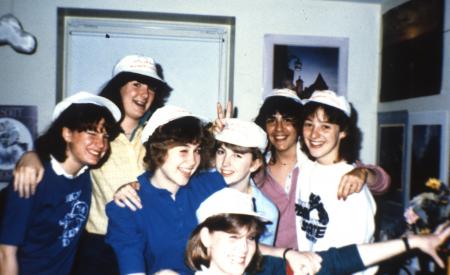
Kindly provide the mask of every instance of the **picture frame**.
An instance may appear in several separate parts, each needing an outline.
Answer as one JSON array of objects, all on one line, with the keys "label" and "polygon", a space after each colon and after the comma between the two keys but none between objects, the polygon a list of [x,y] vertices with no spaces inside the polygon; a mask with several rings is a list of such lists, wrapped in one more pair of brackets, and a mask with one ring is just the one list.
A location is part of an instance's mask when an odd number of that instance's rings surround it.
[{"label": "picture frame", "polygon": [[344,37],[306,36],[285,35],[273,34],[266,34],[264,37],[264,59],[263,84],[264,90],[262,94],[263,98],[275,88],[286,88],[291,82],[293,88],[301,98],[307,98],[314,89],[329,89],[334,90],[337,94],[346,96],[347,90],[347,76],[349,39]]},{"label": "picture frame", "polygon": [[447,111],[430,111],[426,112],[409,112],[408,138],[407,143],[408,149],[407,161],[408,163],[407,168],[406,179],[409,183],[409,199],[426,190],[425,184],[428,179],[432,177],[440,179],[444,183],[448,184],[449,176],[449,120]]}]

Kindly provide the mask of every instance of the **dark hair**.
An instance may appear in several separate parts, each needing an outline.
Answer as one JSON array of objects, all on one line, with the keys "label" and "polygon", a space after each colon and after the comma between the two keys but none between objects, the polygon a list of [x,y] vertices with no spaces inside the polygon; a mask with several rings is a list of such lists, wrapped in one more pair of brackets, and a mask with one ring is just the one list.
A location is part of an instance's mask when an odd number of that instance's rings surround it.
[{"label": "dark hair", "polygon": [[186,249],[186,262],[189,267],[195,270],[201,270],[202,265],[209,267],[211,259],[206,248],[201,241],[200,232],[202,228],[207,228],[209,232],[220,231],[233,234],[239,233],[241,228],[246,228],[250,234],[254,234],[256,237],[255,241],[256,243],[256,250],[249,265],[248,265],[245,272],[255,272],[260,270],[262,258],[258,245],[258,239],[264,232],[266,230],[265,223],[253,216],[238,214],[221,214],[219,215],[211,216],[197,226],[190,236]]},{"label": "dark hair", "polygon": [[197,170],[199,170],[210,167],[209,162],[210,155],[214,141],[212,134],[207,129],[207,127],[199,118],[187,116],[169,122],[157,128],[144,145],[146,149],[146,153],[144,157],[144,162],[146,163],[148,171],[153,172],[164,163],[168,150],[176,146],[190,143],[193,144],[199,144],[201,147],[201,162]]},{"label": "dark hair", "polygon": [[[303,118],[301,121],[301,128],[303,128],[304,121],[308,118],[315,115],[319,108],[323,110],[327,118],[327,122],[338,125],[341,132],[345,132],[346,136],[340,141],[339,151],[339,158],[351,164],[358,160],[361,147],[362,137],[362,133],[357,124],[357,113],[351,104],[351,116],[349,117],[340,109],[327,105],[315,102],[309,102],[304,106],[303,113]],[[302,149],[309,158],[313,159],[306,147],[303,137],[300,140],[302,147]]]},{"label": "dark hair", "polygon": [[[67,128],[72,131],[76,131],[80,132],[88,130],[96,130],[99,122],[103,119],[105,119],[104,127],[109,136],[109,140],[113,140],[119,133],[119,128],[114,118],[111,113],[106,107],[88,103],[84,104],[73,104],[63,111],[56,120],[54,120],[47,130],[35,140],[35,150],[41,160],[45,161],[49,160],[51,155],[59,162],[63,162],[67,159],[66,150],[67,144],[62,135],[62,129]],[[108,152],[102,160],[102,164],[107,158],[109,152]]]},{"label": "dark hair", "polygon": [[[260,108],[257,116],[254,120],[256,124],[266,131],[266,123],[267,119],[273,117],[276,113],[280,113],[284,117],[292,117],[294,120],[294,126],[297,132],[297,136],[301,134],[300,120],[302,116],[303,105],[301,103],[297,102],[290,98],[282,96],[273,96],[266,99],[263,104]],[[275,163],[274,155],[275,157],[275,148],[271,145],[269,140],[265,153],[269,152],[270,150],[272,158],[270,161]]]},{"label": "dark hair", "polygon": [[[235,152],[240,154],[251,153],[253,162],[254,161],[258,159],[262,161],[262,167],[265,163],[265,162],[263,154],[258,148],[254,147],[245,147],[216,140],[216,142],[214,148],[214,153],[223,145],[227,148]],[[252,176],[258,172],[258,171],[262,168],[258,169],[250,175]]]},{"label": "dark hair", "polygon": [[118,106],[122,113],[122,117],[119,122],[123,121],[124,113],[125,115],[120,89],[130,81],[137,81],[145,84],[149,86],[155,93],[153,101],[147,113],[151,113],[155,110],[163,106],[167,100],[169,96],[172,89],[169,85],[164,82],[158,80],[147,76],[135,73],[129,72],[121,72],[107,82],[100,92],[99,95],[109,99]]}]

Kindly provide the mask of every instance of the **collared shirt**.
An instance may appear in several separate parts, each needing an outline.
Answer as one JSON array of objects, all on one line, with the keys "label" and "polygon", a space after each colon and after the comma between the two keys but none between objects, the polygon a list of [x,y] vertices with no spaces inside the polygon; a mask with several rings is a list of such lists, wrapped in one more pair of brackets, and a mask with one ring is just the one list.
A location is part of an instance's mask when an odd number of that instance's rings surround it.
[{"label": "collared shirt", "polygon": [[129,182],[136,181],[138,176],[144,172],[144,165],[143,158],[145,154],[145,149],[141,142],[142,127],[139,127],[136,131],[132,140],[128,140],[122,132],[115,140],[110,143],[111,153],[107,161],[98,169],[91,170],[91,175],[93,184],[91,209],[86,227],[86,230],[90,233],[105,235],[106,233],[108,220],[105,211],[105,205],[113,199],[114,194],[119,187]]},{"label": "collared shirt", "polygon": [[84,166],[78,171],[76,175],[72,175],[67,173],[64,169],[61,163],[56,160],[53,156],[50,156],[50,163],[56,175],[61,175],[69,179],[73,179],[79,176],[85,172],[88,167],[86,166]]}]

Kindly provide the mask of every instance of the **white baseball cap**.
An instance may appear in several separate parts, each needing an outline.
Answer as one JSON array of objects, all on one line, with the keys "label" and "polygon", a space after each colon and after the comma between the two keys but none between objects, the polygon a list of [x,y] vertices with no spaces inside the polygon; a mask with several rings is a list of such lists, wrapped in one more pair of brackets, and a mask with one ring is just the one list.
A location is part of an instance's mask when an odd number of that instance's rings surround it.
[{"label": "white baseball cap", "polygon": [[215,133],[215,138],[220,141],[244,147],[253,147],[257,148],[263,153],[267,145],[267,136],[264,130],[259,127],[258,125],[253,122],[243,120],[235,118],[227,118],[224,123],[224,127],[222,131],[216,134]]},{"label": "white baseball cap", "polygon": [[152,115],[146,124],[143,130],[141,138],[141,143],[145,143],[154,132],[157,128],[171,121],[184,117],[194,117],[204,120],[198,116],[193,114],[186,110],[180,107],[172,105],[166,105],[157,109]]},{"label": "white baseball cap", "polygon": [[264,222],[269,222],[271,221],[259,213],[255,212],[254,209],[253,199],[251,195],[244,193],[232,188],[225,187],[209,196],[207,199],[202,202],[196,212],[197,218],[199,223],[203,222],[208,218],[216,215],[223,214],[239,214],[253,216],[259,219]]},{"label": "white baseball cap", "polygon": [[297,96],[296,92],[290,89],[284,88],[282,89],[276,89],[272,90],[272,92],[265,96],[264,101],[268,98],[275,96],[280,96],[290,98],[296,102],[302,104],[303,104],[301,99]]},{"label": "white baseball cap", "polygon": [[52,121],[58,118],[61,113],[73,104],[85,104],[89,103],[97,105],[106,107],[111,113],[116,121],[119,121],[121,117],[121,111],[113,102],[106,98],[101,96],[95,95],[91,93],[85,91],[81,91],[66,98],[60,102],[56,105],[53,112]]},{"label": "white baseball cap", "polygon": [[153,59],[149,57],[140,55],[127,55],[120,60],[115,66],[113,70],[113,77],[117,75],[122,72],[129,72],[138,74],[150,77],[165,83],[163,79],[158,76],[157,71],[156,65]]},{"label": "white baseball cap", "polygon": [[305,104],[305,105],[309,102],[315,102],[323,104],[339,109],[345,113],[349,118],[351,114],[351,107],[349,103],[344,96],[338,96],[334,91],[328,90],[316,90],[318,91],[314,91],[310,98],[308,99],[303,100],[303,104]]}]

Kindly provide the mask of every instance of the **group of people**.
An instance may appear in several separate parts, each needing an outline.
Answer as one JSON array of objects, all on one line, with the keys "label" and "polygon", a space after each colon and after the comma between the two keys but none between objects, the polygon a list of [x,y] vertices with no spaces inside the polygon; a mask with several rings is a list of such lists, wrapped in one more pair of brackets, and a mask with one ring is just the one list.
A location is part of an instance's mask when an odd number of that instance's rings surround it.
[{"label": "group of people", "polygon": [[264,101],[254,122],[231,118],[231,105],[224,110],[218,105],[218,118],[213,122],[208,122],[182,108],[164,104],[172,90],[159,73],[153,58],[129,54],[114,66],[113,75],[98,96],[82,92],[65,99],[55,107],[52,124],[36,142],[35,152],[26,153],[15,168],[14,181],[8,188],[8,196],[0,230],[0,274],[199,274],[285,274],[291,270],[296,274],[348,274],[367,268],[380,261],[416,247],[430,255],[442,266],[436,251],[450,234],[450,230],[445,224],[433,234],[371,244],[374,230],[373,216],[376,209],[371,193],[380,193],[388,187],[389,178],[380,167],[357,163],[362,136],[356,124],[356,112],[346,99],[331,91],[315,91],[308,100],[300,100],[293,91],[286,89],[274,90]]}]

